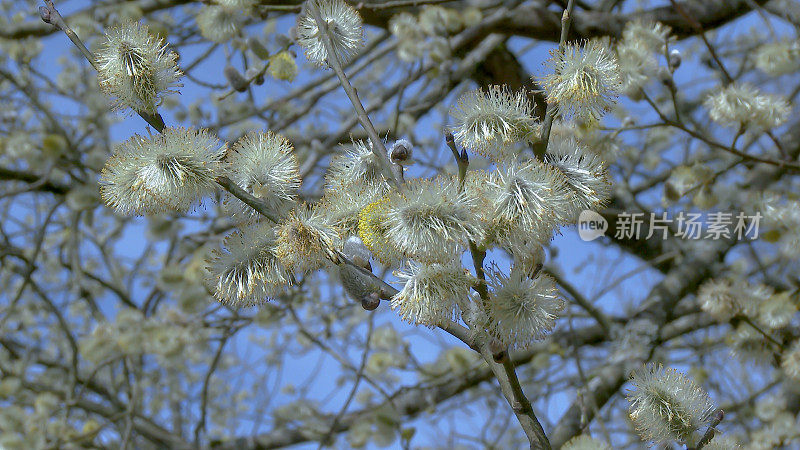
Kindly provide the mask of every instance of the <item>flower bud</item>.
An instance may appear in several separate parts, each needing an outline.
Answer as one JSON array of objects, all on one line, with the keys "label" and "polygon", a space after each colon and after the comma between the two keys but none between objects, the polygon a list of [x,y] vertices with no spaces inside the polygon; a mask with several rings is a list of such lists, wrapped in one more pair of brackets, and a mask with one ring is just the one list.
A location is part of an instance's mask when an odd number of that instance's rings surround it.
[{"label": "flower bud", "polygon": [[379,294],[375,293],[372,293],[367,296],[361,299],[361,304],[363,309],[368,311],[372,311],[376,309],[380,305],[380,301]]},{"label": "flower bud", "polygon": [[[356,268],[349,265],[342,265],[339,269],[340,278],[343,287],[350,297],[357,301],[361,301],[362,307],[366,310],[373,310],[377,308],[380,302],[380,288],[374,279]],[[347,239],[343,245],[342,252],[353,264],[367,271],[372,271],[370,262],[371,254],[359,237],[352,236]]]},{"label": "flower bud", "polygon": [[664,195],[667,200],[671,202],[675,202],[679,200],[683,196],[671,182],[666,182],[664,185]]},{"label": "flower bud", "polygon": [[490,343],[490,348],[493,358],[496,363],[501,363],[505,361],[508,356],[507,349],[500,340],[496,339],[492,339]]},{"label": "flower bud", "polygon": [[628,128],[634,126],[636,122],[635,121],[631,116],[626,116],[623,120],[621,124],[622,128]]},{"label": "flower bud", "polygon": [[45,23],[51,24],[51,13],[50,9],[44,6],[40,6],[38,10],[41,18]]},{"label": "flower bud", "polygon": [[390,158],[393,163],[401,165],[409,165],[413,164],[412,155],[413,157],[413,146],[408,140],[400,139],[394,143],[390,150]]},{"label": "flower bud", "polygon": [[477,25],[482,20],[483,16],[481,11],[478,7],[471,6],[463,10],[462,15],[463,24],[465,28]]},{"label": "flower bud", "polygon": [[249,37],[247,43],[251,51],[258,57],[263,60],[269,59],[270,53],[264,45],[260,40],[254,37]]},{"label": "flower bud", "polygon": [[42,141],[42,153],[49,158],[56,158],[62,155],[69,147],[67,140],[62,136],[58,134],[47,134]]},{"label": "flower bud", "polygon": [[674,80],[673,80],[671,72],[665,67],[660,67],[657,74],[660,81],[671,90],[674,90],[675,88]]},{"label": "flower bud", "polygon": [[282,51],[270,57],[268,70],[271,76],[277,79],[291,82],[296,76],[298,72],[297,65],[293,56],[289,51]]},{"label": "flower bud", "polygon": [[243,92],[247,90],[249,84],[248,82],[237,69],[229,65],[224,68],[224,74],[230,85],[233,89],[239,92]]},{"label": "flower bud", "polygon": [[371,257],[371,254],[359,237],[355,236],[351,236],[344,242],[342,250],[343,254],[349,258],[352,262],[360,267],[371,271],[371,266],[369,261]]},{"label": "flower bud", "polygon": [[668,62],[671,70],[673,71],[680,67],[682,61],[682,57],[680,51],[674,48],[669,54]]},{"label": "flower bud", "polygon": [[286,48],[291,45],[295,38],[293,34],[295,29],[296,28],[292,27],[289,35],[279,34],[275,36],[275,43],[281,48]]}]

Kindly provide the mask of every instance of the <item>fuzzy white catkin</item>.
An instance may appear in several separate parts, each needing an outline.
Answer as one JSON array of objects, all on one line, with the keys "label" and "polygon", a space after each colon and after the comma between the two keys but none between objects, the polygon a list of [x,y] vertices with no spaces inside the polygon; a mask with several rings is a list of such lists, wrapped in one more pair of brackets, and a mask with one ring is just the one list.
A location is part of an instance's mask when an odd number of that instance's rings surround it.
[{"label": "fuzzy white catkin", "polygon": [[738,280],[734,283],[738,301],[741,306],[742,313],[750,317],[755,317],[758,315],[759,307],[770,299],[774,293],[774,289],[767,285],[759,283],[753,283],[743,280]]},{"label": "fuzzy white catkin", "polygon": [[713,279],[705,282],[698,290],[698,301],[702,309],[719,322],[728,322],[733,316],[740,314],[753,318],[759,318],[765,325],[779,328],[794,313],[791,305],[784,305],[783,301],[774,294],[774,290],[768,286],[761,284],[752,284],[743,280],[732,281],[721,279]]},{"label": "fuzzy white catkin", "polygon": [[203,196],[212,193],[216,187],[215,180],[220,171],[220,161],[224,152],[224,146],[207,131],[182,128],[166,128],[162,134],[147,138],[135,135],[118,146],[101,171],[100,190],[103,201],[118,212],[125,215],[152,214],[167,211],[186,212]]},{"label": "fuzzy white catkin", "polygon": [[756,67],[767,74],[774,76],[778,76],[794,72],[800,69],[800,42],[795,40],[793,41],[784,41],[769,43],[764,45],[759,48],[756,54]]},{"label": "fuzzy white catkin", "polygon": [[238,35],[243,24],[243,20],[251,10],[255,3],[253,0],[216,0],[214,4],[204,5],[200,10],[196,17],[196,21],[199,29],[202,36],[216,43],[224,43]]},{"label": "fuzzy white catkin", "polygon": [[535,139],[538,134],[539,126],[532,114],[532,106],[524,92],[513,93],[505,87],[491,86],[486,90],[476,90],[468,92],[461,96],[449,113],[453,120],[452,130],[457,144],[484,156],[499,160],[506,159],[504,154],[508,147],[519,142]]},{"label": "fuzzy white catkin", "polygon": [[393,16],[390,20],[389,25],[389,29],[392,34],[398,41],[398,55],[403,61],[412,62],[422,57],[423,53],[423,44],[425,36],[417,20],[412,14],[405,12],[401,12]]},{"label": "fuzzy white catkin", "polygon": [[708,422],[714,410],[714,405],[706,392],[692,381],[676,370],[651,363],[633,373],[632,384],[636,388],[625,395],[630,403],[629,414],[643,440],[659,443],[666,443],[671,441],[690,442],[695,432]]},{"label": "fuzzy white catkin", "polygon": [[703,447],[704,450],[736,450],[743,448],[726,437],[717,434],[708,444]]},{"label": "fuzzy white catkin", "polygon": [[163,40],[150,33],[146,25],[133,22],[128,22],[109,30],[104,36],[102,44],[96,53],[99,85],[102,91],[115,99],[115,107],[122,109],[129,108],[135,111],[152,114],[156,114],[159,103],[165,95],[176,92],[182,74],[177,65],[177,54],[169,50]]},{"label": "fuzzy white catkin", "polygon": [[328,65],[330,56],[323,41],[320,30],[312,13],[312,8],[316,8],[327,27],[334,55],[342,65],[347,64],[357,53],[363,43],[362,20],[357,10],[342,0],[311,0],[305,6],[303,12],[297,17],[297,42],[304,50],[308,60],[320,66]]},{"label": "fuzzy white catkin", "polygon": [[424,33],[430,36],[445,36],[450,32],[457,30],[461,27],[462,23],[461,19],[455,11],[446,9],[437,5],[424,5],[419,15],[419,26]]},{"label": "fuzzy white catkin", "polygon": [[733,331],[728,333],[725,337],[725,341],[730,349],[730,354],[744,362],[752,362],[756,364],[764,364],[773,360],[773,352],[772,343],[765,338],[764,334],[760,332],[748,323],[742,322]]},{"label": "fuzzy white catkin", "polygon": [[758,322],[767,328],[775,330],[788,326],[797,311],[797,307],[793,302],[788,292],[782,292],[770,296],[765,300],[760,303],[757,307],[757,311]]},{"label": "fuzzy white catkin", "polygon": [[621,91],[634,98],[640,97],[640,91],[655,75],[658,69],[657,54],[662,53],[663,46],[668,42],[670,29],[659,23],[651,23],[638,20],[627,23],[623,32],[623,37],[615,47],[620,71]]},{"label": "fuzzy white catkin", "polygon": [[535,160],[519,163],[513,163],[499,168],[492,173],[485,187],[485,194],[494,213],[492,217],[491,229],[495,243],[499,245],[508,245],[520,239],[545,242],[549,240],[555,227],[561,224],[569,222],[574,211],[573,197],[564,175],[553,167]]},{"label": "fuzzy white catkin", "polygon": [[[301,182],[297,160],[291,144],[285,137],[269,132],[247,134],[234,144],[226,159],[225,170],[229,177],[239,186],[266,204],[267,208],[278,217],[285,216],[294,205]],[[242,218],[253,219],[258,218],[258,213],[235,197],[229,195],[224,204],[228,211]]]},{"label": "fuzzy white catkin", "polygon": [[797,339],[784,353],[782,359],[781,366],[787,377],[800,384],[800,339]]},{"label": "fuzzy white catkin", "polygon": [[441,177],[433,180],[419,179],[407,180],[405,192],[391,192],[388,197],[386,220],[389,240],[406,256],[426,263],[450,261],[456,259],[469,240],[478,241],[482,236],[482,229],[474,211],[476,205],[475,200],[459,188],[455,181],[445,177]]},{"label": "fuzzy white catkin", "polygon": [[209,270],[215,277],[213,281],[215,297],[221,302],[234,308],[251,306],[261,304],[282,291],[290,279],[288,272],[277,255],[277,245],[275,232],[270,225],[256,223],[230,235],[224,240],[224,251],[214,250]]},{"label": "fuzzy white catkin", "polygon": [[359,218],[360,213],[370,204],[379,200],[388,192],[388,186],[385,182],[377,183],[372,183],[356,180],[346,186],[330,187],[325,189],[324,194],[318,203],[318,208],[332,226],[343,236],[349,236],[358,234]]},{"label": "fuzzy white catkin", "polygon": [[351,145],[342,146],[342,151],[338,152],[332,159],[326,177],[326,189],[342,189],[354,183],[375,184],[383,182],[382,170],[379,159],[372,150],[372,144],[361,141],[354,141]]},{"label": "fuzzy white catkin", "polygon": [[568,441],[562,448],[562,450],[611,450],[611,447],[607,444],[599,440],[586,435],[580,435]]},{"label": "fuzzy white catkin", "polygon": [[574,213],[565,215],[570,217],[569,222],[574,222],[582,210],[589,209],[596,209],[604,205],[611,197],[611,183],[605,162],[597,155],[589,153],[587,149],[573,138],[559,138],[553,135],[548,146],[545,161],[559,171],[564,177],[574,196],[573,207]]},{"label": "fuzzy white catkin", "polygon": [[712,120],[722,125],[735,127],[740,126],[756,130],[768,130],[779,126],[786,122],[790,109],[788,102],[783,97],[776,95],[762,94],[758,89],[751,85],[734,83],[720,89],[708,96],[704,103]]},{"label": "fuzzy white catkin", "polygon": [[324,215],[315,207],[305,204],[300,204],[289,214],[285,221],[278,226],[276,231],[278,235],[276,253],[282,260],[286,266],[298,271],[312,271],[323,267],[336,257],[332,250],[337,247],[339,238]]},{"label": "fuzzy white catkin", "polygon": [[456,262],[441,264],[436,263],[428,265],[409,262],[406,269],[395,274],[403,284],[403,288],[391,300],[391,308],[398,311],[403,320],[413,323],[432,327],[446,323],[456,318],[459,302],[466,300],[473,282],[472,277]]},{"label": "fuzzy white catkin", "polygon": [[358,214],[358,235],[376,258],[382,262],[385,266],[395,266],[406,257],[401,249],[397,248],[390,235],[390,227],[388,216],[390,211],[389,206],[389,200],[388,196],[383,196],[365,206]]},{"label": "fuzzy white catkin", "polygon": [[641,20],[635,20],[626,24],[623,34],[623,40],[630,42],[634,42],[638,45],[648,49],[651,52],[656,52],[663,53],[664,46],[669,42],[671,30],[670,27],[658,22],[652,22]]},{"label": "fuzzy white catkin", "polygon": [[[371,304],[373,298],[379,301],[376,297],[380,290],[380,286],[374,278],[362,273],[358,269],[346,264],[339,265],[339,275],[344,289],[353,300],[361,302],[365,305]],[[357,266],[371,272],[371,267],[370,262],[371,254],[359,237],[355,236],[350,236],[343,245],[342,254]]]},{"label": "fuzzy white catkin", "polygon": [[196,17],[196,21],[199,29],[202,36],[213,42],[222,43],[226,42],[232,38],[238,33],[240,26],[234,10],[217,5],[204,5]]},{"label": "fuzzy white catkin", "polygon": [[618,62],[606,45],[597,40],[591,40],[584,43],[568,43],[562,51],[555,50],[547,63],[551,73],[540,79],[547,96],[547,102],[555,107],[551,110],[558,117],[579,119],[589,122],[596,121],[615,103],[621,84]]},{"label": "fuzzy white catkin", "polygon": [[527,241],[523,239],[518,239],[506,248],[514,257],[514,261],[513,270],[518,270],[530,277],[534,277],[541,269],[545,260],[545,254],[544,249],[540,242],[534,241]]},{"label": "fuzzy white catkin", "polygon": [[490,334],[507,346],[519,348],[526,348],[536,340],[541,339],[553,329],[558,315],[565,308],[565,302],[560,296],[552,278],[542,273],[532,279],[520,270],[514,270],[507,276],[494,267],[489,273],[489,284],[492,290],[488,313],[490,320]]},{"label": "fuzzy white catkin", "polygon": [[723,322],[727,322],[736,314],[741,310],[741,308],[732,289],[732,284],[727,280],[708,280],[700,286],[697,297],[702,309],[718,321]]},{"label": "fuzzy white catkin", "polygon": [[650,52],[648,48],[623,40],[615,47],[620,69],[620,88],[621,92],[635,99],[641,98],[641,90],[649,81],[653,79],[658,68],[658,63],[654,54]]}]

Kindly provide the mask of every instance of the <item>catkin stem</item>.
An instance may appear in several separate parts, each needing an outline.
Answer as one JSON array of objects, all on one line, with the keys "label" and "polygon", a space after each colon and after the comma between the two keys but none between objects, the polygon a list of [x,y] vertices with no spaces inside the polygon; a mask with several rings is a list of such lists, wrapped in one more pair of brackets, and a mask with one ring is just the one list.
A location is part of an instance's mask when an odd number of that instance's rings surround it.
[{"label": "catkin stem", "polygon": [[403,190],[403,184],[395,172],[389,159],[388,152],[371,121],[360,99],[356,90],[349,81],[335,52],[327,22],[323,20],[316,2],[309,0],[307,7],[321,32],[320,37],[328,55],[327,61],[329,66],[333,69],[355,110],[359,122],[366,131],[372,144],[372,151],[377,156],[382,169],[388,178],[398,190]]},{"label": "catkin stem", "polygon": [[[74,31],[67,24],[56,8],[52,0],[45,0],[46,8],[45,6],[46,16],[40,8],[40,13],[43,21],[52,25],[65,33],[70,40],[97,72],[97,63],[93,55]],[[138,115],[160,133],[162,133],[165,127],[163,119],[158,113],[152,114],[137,111]]]},{"label": "catkin stem", "polygon": [[[441,328],[459,338],[471,348],[478,352],[491,369],[501,388],[501,391],[518,419],[529,441],[531,449],[542,450],[550,450],[551,446],[546,434],[522,388],[517,376],[513,363],[506,357],[498,361],[496,357],[497,353],[489,341],[475,342],[462,339],[447,328]],[[487,309],[490,299],[484,267],[486,251],[478,246],[474,241],[469,240],[469,248],[478,282],[472,287],[479,295],[481,302],[480,308]],[[463,189],[463,183],[469,165],[469,161],[466,150],[458,151],[452,133],[446,133],[446,142],[454,156],[459,170],[460,189]]]},{"label": "catkin stem", "polygon": [[[537,159],[543,159],[547,149],[554,116],[552,108],[552,104],[548,101],[545,112],[545,116],[539,143],[534,147],[534,153]],[[569,0],[567,6],[562,15],[562,25],[558,49],[559,54],[563,54],[569,29],[571,25],[574,6],[574,0]]]}]

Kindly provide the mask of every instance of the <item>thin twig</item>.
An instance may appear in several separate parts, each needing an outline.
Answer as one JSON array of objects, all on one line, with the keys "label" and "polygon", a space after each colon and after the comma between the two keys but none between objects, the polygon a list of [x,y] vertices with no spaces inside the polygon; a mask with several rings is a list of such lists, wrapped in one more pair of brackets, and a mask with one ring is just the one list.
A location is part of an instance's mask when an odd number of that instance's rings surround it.
[{"label": "thin twig", "polygon": [[535,429],[537,437],[539,440],[539,448],[550,450],[551,446],[541,425],[534,413],[530,402],[524,393],[516,374],[514,365],[510,358],[505,358],[502,363],[505,372],[512,390],[514,401],[520,406],[520,412],[530,418]]},{"label": "thin twig", "polygon": [[276,224],[280,222],[279,218],[267,207],[266,203],[255,197],[236,184],[233,180],[225,176],[216,177],[216,182],[223,188],[238,199],[252,208],[257,212]]},{"label": "thin twig", "polygon": [[611,330],[613,325],[610,319],[601,311],[597,308],[587,299],[570,283],[551,270],[546,270],[546,273],[554,278],[564,291],[583,309],[594,318],[607,334],[611,333]]},{"label": "thin twig", "polygon": [[714,48],[706,37],[702,25],[685,10],[682,5],[674,0],[670,0],[675,9],[698,34],[708,49],[711,56],[722,72],[725,78],[725,84],[733,83],[734,79],[730,74],[718,56]]},{"label": "thin twig", "polygon": [[326,435],[321,439],[318,449],[322,449],[329,441],[335,432],[339,424],[342,417],[346,412],[354,398],[361,381],[364,376],[364,371],[366,367],[367,359],[369,353],[371,340],[373,333],[375,315],[370,315],[366,339],[362,356],[355,380],[348,396],[345,402],[333,420]]},{"label": "thin twig", "polygon": [[784,350],[784,346],[776,339],[766,332],[751,319],[744,315],[740,315],[736,317],[739,318],[749,325],[766,338],[770,342],[776,346],[782,351]]},{"label": "thin twig", "polygon": [[[491,369],[499,383],[503,394],[517,417],[528,439],[532,449],[550,450],[551,446],[545,433],[533,410],[530,402],[525,395],[518,380],[513,364],[508,357],[501,358],[502,364],[496,359],[496,353],[489,342],[470,342],[453,333],[452,329],[441,328],[460,339],[480,354]],[[469,240],[469,248],[478,282],[472,288],[478,293],[481,300],[480,308],[487,308],[490,300],[483,264],[486,256],[486,251],[478,246],[474,241]],[[466,150],[458,151],[451,133],[446,133],[446,141],[459,167],[460,186],[463,190],[463,180],[469,165],[469,161]]]},{"label": "thin twig", "polygon": [[456,146],[454,137],[451,132],[446,132],[446,142],[453,155],[458,167],[459,190],[463,189],[464,182],[469,163],[469,158],[466,149],[462,149],[460,153]]},{"label": "thin twig", "polygon": [[394,171],[388,156],[388,152],[365,110],[356,90],[349,81],[335,52],[327,22],[324,21],[315,2],[311,1],[306,4],[320,31],[319,35],[328,55],[327,62],[337,75],[344,90],[354,107],[358,120],[367,133],[372,144],[372,151],[377,157],[382,169],[390,181],[401,191],[403,190],[403,183]]},{"label": "thin twig", "polygon": [[200,435],[206,426],[206,422],[208,399],[208,395],[211,378],[217,367],[221,358],[223,350],[230,336],[230,330],[226,330],[221,339],[210,366],[203,383],[202,393],[201,408],[200,406],[201,415],[194,429],[194,438],[196,445],[200,446]]},{"label": "thin twig", "polygon": [[676,128],[683,131],[693,137],[711,146],[732,154],[739,156],[746,160],[768,164],[795,171],[800,171],[800,164],[787,160],[776,160],[764,158],[746,153],[731,146],[724,145],[714,140],[709,138],[690,128],[667,117],[647,94],[646,92],[642,91],[644,100],[648,103],[665,123],[668,126]]},{"label": "thin twig", "polygon": [[[46,7],[39,7],[40,15],[43,21],[64,32],[95,70],[99,70],[96,61],[94,57],[74,31],[66,23],[61,15],[57,10],[52,0],[45,0]],[[165,125],[162,117],[158,113],[152,114],[137,111],[138,115],[159,132],[163,132]]]},{"label": "thin twig", "polygon": [[715,435],[716,431],[715,427],[719,425],[722,421],[724,417],[724,412],[722,409],[718,409],[714,415],[712,420],[708,428],[698,443],[697,447],[691,448],[686,449],[689,450],[699,450],[706,446],[712,440]]},{"label": "thin twig", "polygon": [[[534,153],[537,159],[543,159],[548,146],[550,134],[554,118],[552,104],[547,102],[544,121],[540,138],[540,142],[534,147]],[[567,6],[562,15],[562,25],[558,49],[558,54],[563,54],[564,49],[571,24],[575,1],[569,0]]]}]

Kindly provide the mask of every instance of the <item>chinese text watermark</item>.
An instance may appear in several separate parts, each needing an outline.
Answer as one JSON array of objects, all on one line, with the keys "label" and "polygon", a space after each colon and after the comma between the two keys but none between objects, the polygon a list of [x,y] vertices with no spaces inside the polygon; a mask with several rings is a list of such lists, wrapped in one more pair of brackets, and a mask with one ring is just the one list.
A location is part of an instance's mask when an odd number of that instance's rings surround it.
[{"label": "chinese text watermark", "polygon": [[[713,212],[708,214],[679,212],[671,218],[667,212],[657,213],[631,213],[623,212],[617,215],[613,228],[615,239],[623,239],[634,240],[655,238],[665,240],[671,236],[687,240],[709,239],[713,240],[726,239],[757,239],[759,234],[759,226],[762,216],[759,211],[752,215],[748,215],[743,212]],[[609,227],[608,220],[597,212],[585,210],[580,213],[578,221],[578,230],[580,238],[585,241],[591,241],[605,234]]]}]

